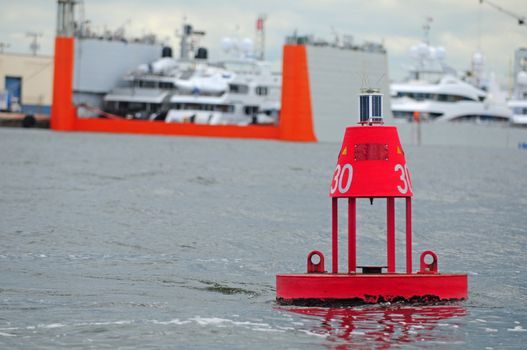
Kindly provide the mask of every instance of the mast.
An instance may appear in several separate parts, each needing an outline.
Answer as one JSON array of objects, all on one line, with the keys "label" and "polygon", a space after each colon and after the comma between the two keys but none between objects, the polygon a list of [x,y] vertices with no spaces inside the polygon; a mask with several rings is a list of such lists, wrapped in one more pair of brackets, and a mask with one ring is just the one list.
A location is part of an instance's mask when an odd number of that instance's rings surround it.
[{"label": "mast", "polygon": [[206,32],[202,31],[194,30],[193,26],[187,23],[186,18],[184,18],[181,33],[179,34],[180,38],[180,59],[185,60],[194,59],[190,55],[194,53],[194,48],[195,44],[193,38],[199,36],[204,36]]},{"label": "mast", "polygon": [[265,14],[260,14],[257,19],[256,24],[256,39],[257,51],[256,58],[263,61],[265,58],[265,22],[267,19],[267,15]]}]

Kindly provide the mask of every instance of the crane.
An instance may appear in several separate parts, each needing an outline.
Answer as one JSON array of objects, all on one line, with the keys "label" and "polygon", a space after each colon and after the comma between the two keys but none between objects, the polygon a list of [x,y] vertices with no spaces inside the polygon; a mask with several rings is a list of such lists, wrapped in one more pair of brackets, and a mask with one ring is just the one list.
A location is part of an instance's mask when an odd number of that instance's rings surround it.
[{"label": "crane", "polygon": [[11,47],[10,46],[10,44],[6,42],[0,42],[0,54],[4,53],[4,49],[7,48]]},{"label": "crane", "polygon": [[526,20],[525,16],[518,15],[518,14],[502,7],[489,0],[479,0],[480,5],[481,4],[486,4],[495,9],[509,16],[514,18],[518,21],[518,25],[526,25]]},{"label": "crane", "polygon": [[39,32],[28,32],[27,31],[26,36],[32,38],[32,41],[30,45],[30,49],[34,57],[35,56],[36,56],[38,51],[40,48],[40,46],[38,42],[38,38],[43,36],[43,34]]}]

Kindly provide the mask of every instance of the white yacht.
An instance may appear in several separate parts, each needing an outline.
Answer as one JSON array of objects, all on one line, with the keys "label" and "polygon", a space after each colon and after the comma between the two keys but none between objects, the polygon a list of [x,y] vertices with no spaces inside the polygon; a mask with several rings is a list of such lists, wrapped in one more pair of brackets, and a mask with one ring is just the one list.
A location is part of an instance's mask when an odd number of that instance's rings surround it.
[{"label": "white yacht", "polygon": [[[220,62],[196,69],[195,73],[187,79],[178,79],[175,84],[181,93],[177,92],[171,95],[168,106],[163,106],[163,112],[152,119],[163,119],[167,122],[188,122],[202,124],[224,125],[229,124],[243,125],[256,124],[272,124],[277,122],[278,114],[280,107],[281,75],[273,73],[268,63],[250,59]],[[209,93],[204,97],[201,92]]]},{"label": "white yacht", "polygon": [[527,99],[523,99],[519,100],[511,100],[507,103],[512,110],[511,125],[516,126],[527,127]]},{"label": "white yacht", "polygon": [[[174,69],[174,71],[168,74],[163,74],[151,72],[133,72],[125,76],[114,89],[104,96],[103,100],[104,104],[103,108],[105,112],[130,119],[147,119],[161,111],[161,107],[163,103],[175,90],[175,81],[180,75],[184,74],[182,70]],[[163,58],[161,60],[167,60],[172,58]]]},{"label": "white yacht", "polygon": [[511,116],[511,111],[505,103],[494,103],[486,92],[475,87],[453,76],[444,76],[437,82],[432,83],[420,80],[414,80],[403,83],[391,84],[392,102],[392,111],[395,119],[412,121],[419,119],[423,121],[434,121],[438,122],[447,121],[504,122],[508,122]]},{"label": "white yacht", "polygon": [[195,47],[199,37],[204,35],[204,32],[195,30],[190,24],[184,23],[182,27],[180,39],[180,55],[178,59],[172,58],[172,49],[168,47],[163,48],[162,57],[148,64],[142,64],[124,76],[114,89],[104,96],[104,104],[103,108],[105,112],[130,119],[149,119],[161,112],[161,108],[174,92],[179,90],[176,85],[177,81],[187,79],[193,75],[196,67],[201,62],[205,62],[208,56],[206,48]]},{"label": "white yacht", "polygon": [[511,125],[516,126],[527,127],[527,48],[518,48],[515,53],[515,65],[514,69],[515,75],[514,86],[514,90],[512,94],[512,98],[507,102],[512,111]]},{"label": "white yacht", "polygon": [[121,115],[133,119],[146,119],[171,123],[188,123],[222,125],[273,124],[277,122],[280,108],[281,74],[273,72],[269,64],[252,57],[252,42],[249,40],[223,39],[224,48],[236,54],[238,59],[214,63],[208,62],[206,49],[202,48],[195,49],[189,45],[195,41],[188,39],[196,34],[202,35],[205,33],[194,31],[190,25],[185,24],[182,33],[180,58],[176,60],[171,57],[171,50],[164,51],[162,58],[150,64],[144,64],[126,76],[116,88],[104,97],[105,111],[112,114]]},{"label": "white yacht", "polygon": [[473,75],[466,82],[457,77],[456,71],[445,63],[445,48],[430,46],[428,38],[429,25],[425,25],[425,39],[419,44],[411,48],[410,52],[416,61],[416,65],[410,68],[410,76],[406,81],[391,84],[391,102],[393,115],[396,120],[415,121],[413,120],[438,122],[449,121],[469,121],[481,123],[502,122],[509,122],[512,114],[500,93],[491,79],[482,79],[483,57],[478,51],[473,58]]}]

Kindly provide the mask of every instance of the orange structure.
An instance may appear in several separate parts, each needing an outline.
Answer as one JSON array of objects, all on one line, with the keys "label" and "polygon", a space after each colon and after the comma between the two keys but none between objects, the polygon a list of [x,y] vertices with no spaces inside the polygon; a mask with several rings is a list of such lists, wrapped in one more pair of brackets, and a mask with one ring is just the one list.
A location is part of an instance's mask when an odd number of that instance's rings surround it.
[{"label": "orange structure", "polygon": [[282,110],[278,126],[263,126],[259,125],[241,126],[230,125],[218,126],[195,124],[188,124],[168,123],[157,121],[105,119],[101,118],[79,118],[73,103],[74,40],[72,36],[57,35],[55,42],[55,47],[53,93],[53,101],[51,119],[51,129],[58,131],[74,131],[147,134],[235,138],[252,138],[310,142],[316,142],[316,137],[313,128],[313,119],[311,106],[306,48],[300,45],[285,45],[284,50],[283,61]]},{"label": "orange structure", "polygon": [[283,53],[282,88],[282,92],[280,122],[280,139],[292,141],[308,141],[313,142],[317,141],[314,130],[309,80],[307,56],[306,47],[302,45],[285,45]]},{"label": "orange structure", "polygon": [[50,123],[53,130],[64,131],[70,131],[75,130],[77,117],[75,108],[73,104],[73,82],[74,60],[74,37],[57,36],[55,40],[54,70],[53,83],[53,98]]}]

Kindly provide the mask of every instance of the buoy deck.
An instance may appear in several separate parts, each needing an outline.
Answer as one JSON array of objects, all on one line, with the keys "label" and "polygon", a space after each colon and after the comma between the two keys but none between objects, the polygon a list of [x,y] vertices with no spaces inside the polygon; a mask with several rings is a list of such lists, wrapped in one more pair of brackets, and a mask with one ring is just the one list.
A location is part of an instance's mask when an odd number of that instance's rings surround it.
[{"label": "buoy deck", "polygon": [[384,302],[398,302],[421,303],[463,300],[468,298],[468,281],[467,274],[434,274],[418,273],[412,274],[400,273],[378,274],[355,274],[309,273],[307,274],[280,274],[276,276],[277,294],[277,301],[281,304],[310,306],[315,305],[338,304],[370,304]]}]

